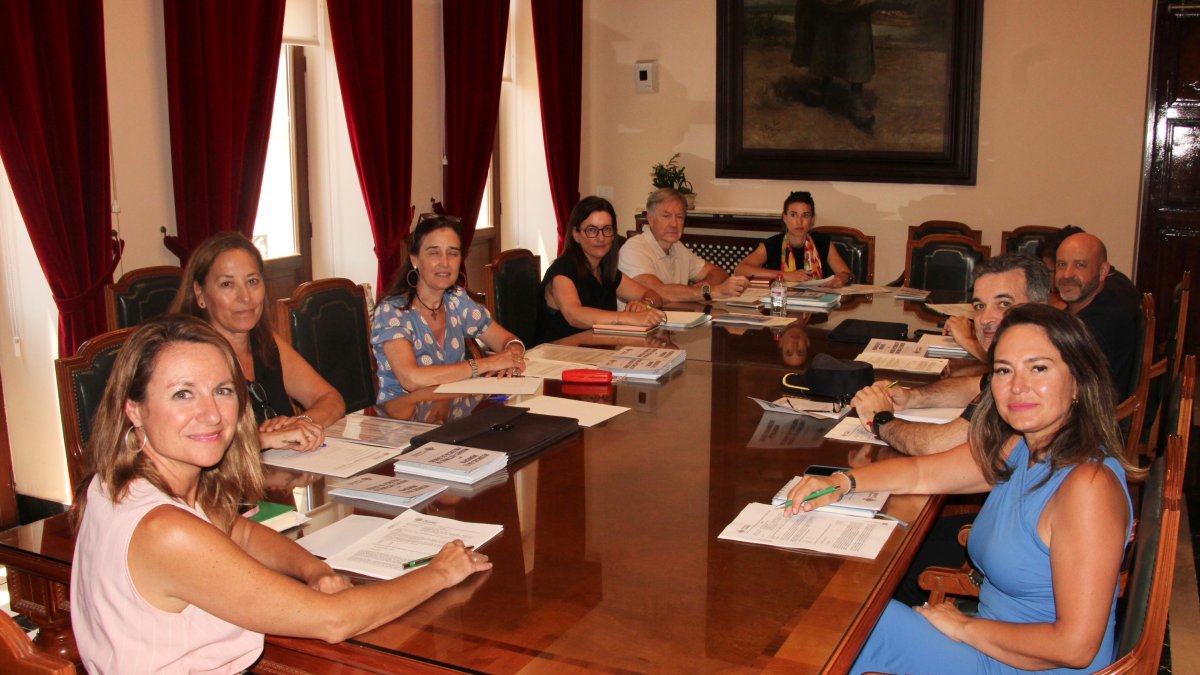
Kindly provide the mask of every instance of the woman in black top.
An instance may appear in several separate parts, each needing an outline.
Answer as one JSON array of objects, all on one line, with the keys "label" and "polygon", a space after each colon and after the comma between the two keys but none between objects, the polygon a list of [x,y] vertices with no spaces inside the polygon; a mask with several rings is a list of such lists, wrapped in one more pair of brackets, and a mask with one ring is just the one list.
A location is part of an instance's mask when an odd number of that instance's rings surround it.
[{"label": "woman in black top", "polygon": [[815,219],[815,204],[809,192],[792,192],[785,200],[782,217],[784,231],[765,240],[754,249],[736,268],[734,274],[749,277],[755,276],[773,278],[781,272],[787,282],[801,282],[832,277],[824,286],[837,288],[851,282],[853,275],[835,247],[830,245],[825,253],[819,252],[810,235]]},{"label": "woman in black top", "polygon": [[[542,283],[538,311],[539,343],[552,341],[590,328],[597,324],[618,324],[654,327],[666,317],[660,309],[663,300],[657,293],[622,275],[618,268],[618,251],[613,245],[615,234],[615,212],[611,204],[601,197],[590,196],[581,200],[574,208],[569,219],[568,236],[562,253],[547,270]],[[624,311],[617,311],[617,298],[627,303]]]}]

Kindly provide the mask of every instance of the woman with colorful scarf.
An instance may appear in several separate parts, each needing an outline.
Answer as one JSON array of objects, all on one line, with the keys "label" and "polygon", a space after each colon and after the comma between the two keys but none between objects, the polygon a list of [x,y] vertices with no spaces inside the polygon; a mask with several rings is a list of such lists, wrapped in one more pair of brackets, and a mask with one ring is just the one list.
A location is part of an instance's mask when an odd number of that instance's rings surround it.
[{"label": "woman with colorful scarf", "polygon": [[733,274],[750,278],[761,277],[772,279],[779,273],[783,274],[785,281],[798,282],[829,278],[824,285],[828,287],[839,287],[854,281],[851,271],[834,246],[830,246],[823,254],[819,252],[810,235],[815,219],[815,208],[813,198],[809,192],[793,192],[786,198],[782,215],[784,231],[765,240],[740,262]]}]

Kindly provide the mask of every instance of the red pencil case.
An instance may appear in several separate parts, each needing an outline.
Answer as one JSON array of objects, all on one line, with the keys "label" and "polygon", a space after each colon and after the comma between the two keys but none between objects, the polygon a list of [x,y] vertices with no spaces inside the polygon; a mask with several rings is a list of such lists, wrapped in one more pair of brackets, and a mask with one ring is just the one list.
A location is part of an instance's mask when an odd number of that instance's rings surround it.
[{"label": "red pencil case", "polygon": [[562,381],[566,383],[601,384],[611,383],[612,379],[612,373],[606,370],[590,369],[569,369],[562,372]]}]

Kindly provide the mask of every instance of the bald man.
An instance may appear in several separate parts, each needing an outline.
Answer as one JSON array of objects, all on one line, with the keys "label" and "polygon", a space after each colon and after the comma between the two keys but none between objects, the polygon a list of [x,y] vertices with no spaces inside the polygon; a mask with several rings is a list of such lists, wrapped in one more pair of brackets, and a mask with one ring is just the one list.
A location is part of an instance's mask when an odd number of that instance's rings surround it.
[{"label": "bald man", "polygon": [[1067,305],[1067,309],[1083,321],[1088,327],[1104,352],[1119,401],[1130,395],[1136,383],[1130,382],[1136,357],[1137,319],[1140,308],[1140,294],[1127,276],[1112,268],[1108,262],[1106,248],[1102,241],[1089,233],[1078,233],[1064,239],[1056,252],[1055,280],[1060,297]]}]

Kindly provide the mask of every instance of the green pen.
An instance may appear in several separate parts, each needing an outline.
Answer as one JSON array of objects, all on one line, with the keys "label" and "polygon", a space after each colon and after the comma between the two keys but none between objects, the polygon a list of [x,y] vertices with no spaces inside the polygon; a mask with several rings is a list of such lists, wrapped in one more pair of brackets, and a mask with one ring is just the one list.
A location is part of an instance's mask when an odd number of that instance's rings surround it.
[{"label": "green pen", "polygon": [[[433,561],[436,557],[435,555],[425,557],[416,559],[405,562],[402,566],[403,569],[412,569],[426,565]],[[467,551],[472,551],[474,547],[472,545],[464,548]]]},{"label": "green pen", "polygon": [[[803,499],[802,502],[807,502],[814,499],[830,494],[839,490],[840,486],[832,486],[813,492]],[[789,507],[793,505],[793,500],[789,500],[784,503],[774,507],[776,509],[780,509]]]}]

